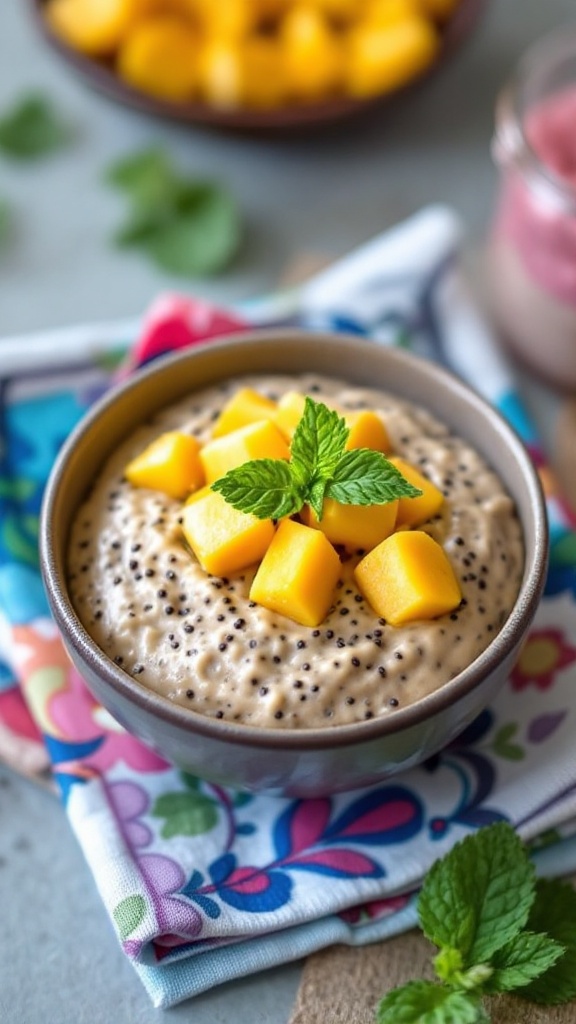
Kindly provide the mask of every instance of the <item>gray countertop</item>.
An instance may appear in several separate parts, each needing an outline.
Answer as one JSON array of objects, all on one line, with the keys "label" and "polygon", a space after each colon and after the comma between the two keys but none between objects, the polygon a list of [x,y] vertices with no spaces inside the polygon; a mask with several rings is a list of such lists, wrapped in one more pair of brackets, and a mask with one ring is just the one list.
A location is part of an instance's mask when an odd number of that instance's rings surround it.
[{"label": "gray countertop", "polygon": [[[115,159],[154,142],[168,146],[182,169],[217,176],[233,190],[248,218],[247,239],[237,264],[224,278],[185,286],[197,294],[225,302],[255,296],[272,288],[285,268],[302,252],[338,256],[431,201],[448,201],[464,219],[472,250],[479,251],[490,219],[497,181],[489,151],[495,95],[523,49],[544,32],[574,16],[573,0],[493,0],[475,36],[437,78],[362,123],[299,139],[273,141],[211,133],[151,121],[86,90],[38,39],[23,0],[2,0],[0,16],[0,108],[32,87],[47,91],[76,128],[74,145],[33,168],[0,162],[0,193],[14,209],[13,237],[0,262],[0,335],[138,315],[158,291],[183,285],[157,272],[137,255],[115,251],[108,240],[122,213],[118,197],[101,182],[104,168]],[[120,951],[86,865],[56,797],[0,767],[0,1019],[20,1024],[126,1024],[192,1020],[198,1024],[286,1024],[298,983],[300,967],[297,963],[219,988],[167,1012],[154,1010],[130,965]],[[533,381],[525,380],[528,398],[546,435],[551,431],[556,401]]]}]

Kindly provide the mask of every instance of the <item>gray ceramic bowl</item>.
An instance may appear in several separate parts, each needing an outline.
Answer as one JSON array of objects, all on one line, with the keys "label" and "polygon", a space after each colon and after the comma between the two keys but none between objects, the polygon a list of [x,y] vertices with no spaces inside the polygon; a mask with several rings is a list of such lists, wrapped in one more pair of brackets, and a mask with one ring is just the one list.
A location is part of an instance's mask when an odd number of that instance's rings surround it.
[{"label": "gray ceramic bowl", "polygon": [[[199,776],[235,787],[280,794],[312,796],[368,785],[424,760],[454,738],[490,702],[507,677],[535,613],[545,580],[548,546],[546,512],[538,478],[523,444],[498,413],[448,372],[409,354],[349,337],[282,330],[259,332],[219,340],[160,360],[108,394],[88,414],[65,444],[47,486],[41,524],[41,563],[51,607],[71,657],[97,699],[127,728],[177,765]],[[515,500],[523,526],[526,552],[523,580],[515,606],[499,634],[470,666],[433,694],[386,717],[355,724],[311,730],[260,729],[202,716],[149,690],[114,664],[90,638],[72,607],[66,580],[65,555],[72,518],[96,473],[123,436],[162,407],[214,382],[252,372],[293,373],[310,371],[322,373],[362,385],[378,386],[428,408],[480,451],[500,475]]]}]

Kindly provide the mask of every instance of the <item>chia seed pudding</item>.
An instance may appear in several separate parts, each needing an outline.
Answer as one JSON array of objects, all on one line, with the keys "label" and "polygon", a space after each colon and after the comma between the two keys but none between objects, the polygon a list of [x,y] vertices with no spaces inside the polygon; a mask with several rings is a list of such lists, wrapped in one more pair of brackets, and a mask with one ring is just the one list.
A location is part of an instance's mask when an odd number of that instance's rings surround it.
[{"label": "chia seed pudding", "polygon": [[[436,690],[470,664],[497,634],[513,607],[521,582],[524,555],[521,526],[512,501],[499,478],[477,452],[429,413],[389,394],[318,376],[247,377],[198,392],[161,412],[131,435],[108,461],[74,520],[68,554],[69,587],[76,611],[91,637],[115,663],[145,686],[198,713],[258,727],[305,729],[341,725],[390,714]],[[307,628],[250,601],[248,594],[257,566],[229,578],[209,576],[185,546],[179,522],[182,503],[160,493],[130,485],[122,476],[126,464],[161,433],[177,429],[206,441],[223,406],[240,386],[250,387],[274,399],[294,388],[343,411],[368,408],[382,415],[395,453],[414,465],[445,494],[442,511],[420,527],[444,547],[464,595],[459,609],[438,618],[393,628],[377,616],[354,583],[353,570],[362,555],[341,552],[342,568],[332,608],[319,628]]]}]

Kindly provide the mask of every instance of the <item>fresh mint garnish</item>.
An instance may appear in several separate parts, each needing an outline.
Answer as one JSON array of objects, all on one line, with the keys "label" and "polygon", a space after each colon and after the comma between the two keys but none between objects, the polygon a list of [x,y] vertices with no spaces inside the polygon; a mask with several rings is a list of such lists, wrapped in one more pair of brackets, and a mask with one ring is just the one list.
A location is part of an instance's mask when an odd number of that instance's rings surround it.
[{"label": "fresh mint garnish", "polygon": [[576,998],[576,892],[569,884],[556,880],[542,880],[537,881],[536,897],[531,909],[528,920],[528,926],[539,932],[545,932],[564,947],[564,953],[555,963],[553,967],[521,991],[519,995],[532,1001],[549,1005],[559,1004]]},{"label": "fresh mint garnish", "polygon": [[253,460],[233,469],[211,486],[235,508],[262,518],[279,518],[297,513],[308,503],[321,521],[324,498],[329,497],[343,504],[368,505],[386,503],[397,498],[419,496],[422,492],[407,481],[382,453],[369,449],[345,450],[349,429],[341,416],[323,404],[306,397],[304,413],[296,428],[290,447],[290,460]]},{"label": "fresh mint garnish", "polygon": [[546,1005],[558,1004],[576,998],[576,891],[562,882],[537,880],[528,852],[510,825],[501,822],[469,835],[433,866],[425,879],[418,901],[418,913],[423,933],[440,949],[433,962],[439,982],[413,981],[388,993],[377,1008],[376,1024],[480,1024],[490,1021],[483,996],[514,991],[523,998]]},{"label": "fresh mint garnish", "polygon": [[488,1019],[483,1012],[479,999],[471,999],[468,994],[450,990],[436,983],[427,981],[415,981],[392,991],[380,1004],[377,1014],[377,1024],[443,1024],[484,1024]]},{"label": "fresh mint garnish", "polygon": [[241,224],[237,205],[226,190],[214,182],[185,178],[177,172],[165,152],[154,147],[133,155],[108,168],[107,181],[125,193],[129,203],[128,218],[115,237],[116,245],[140,248],[161,268],[171,273],[186,277],[205,276],[218,273],[225,269],[236,253],[241,240]]},{"label": "fresh mint garnish", "polygon": [[534,867],[524,853],[521,841],[513,830],[498,825],[471,835],[455,846],[447,857],[436,862],[430,870],[421,891],[418,906],[422,929],[427,938],[439,947],[456,949],[461,955],[463,969],[485,962],[520,931],[526,923],[534,895]]},{"label": "fresh mint garnish", "polygon": [[9,157],[22,160],[33,160],[44,156],[59,148],[68,142],[71,134],[70,129],[65,125],[51,102],[40,93],[30,93],[17,100],[12,107],[0,117],[0,152]]}]

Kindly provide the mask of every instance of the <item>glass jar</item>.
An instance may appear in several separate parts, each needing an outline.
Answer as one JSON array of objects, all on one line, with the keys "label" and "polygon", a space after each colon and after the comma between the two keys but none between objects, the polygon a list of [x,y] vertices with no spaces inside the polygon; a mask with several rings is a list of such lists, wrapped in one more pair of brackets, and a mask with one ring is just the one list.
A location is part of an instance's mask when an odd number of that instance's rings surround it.
[{"label": "glass jar", "polygon": [[535,373],[556,386],[576,391],[576,24],[546,37],[527,52],[497,100],[493,154],[501,173],[500,191],[489,244],[489,280],[496,321],[510,347]]}]

